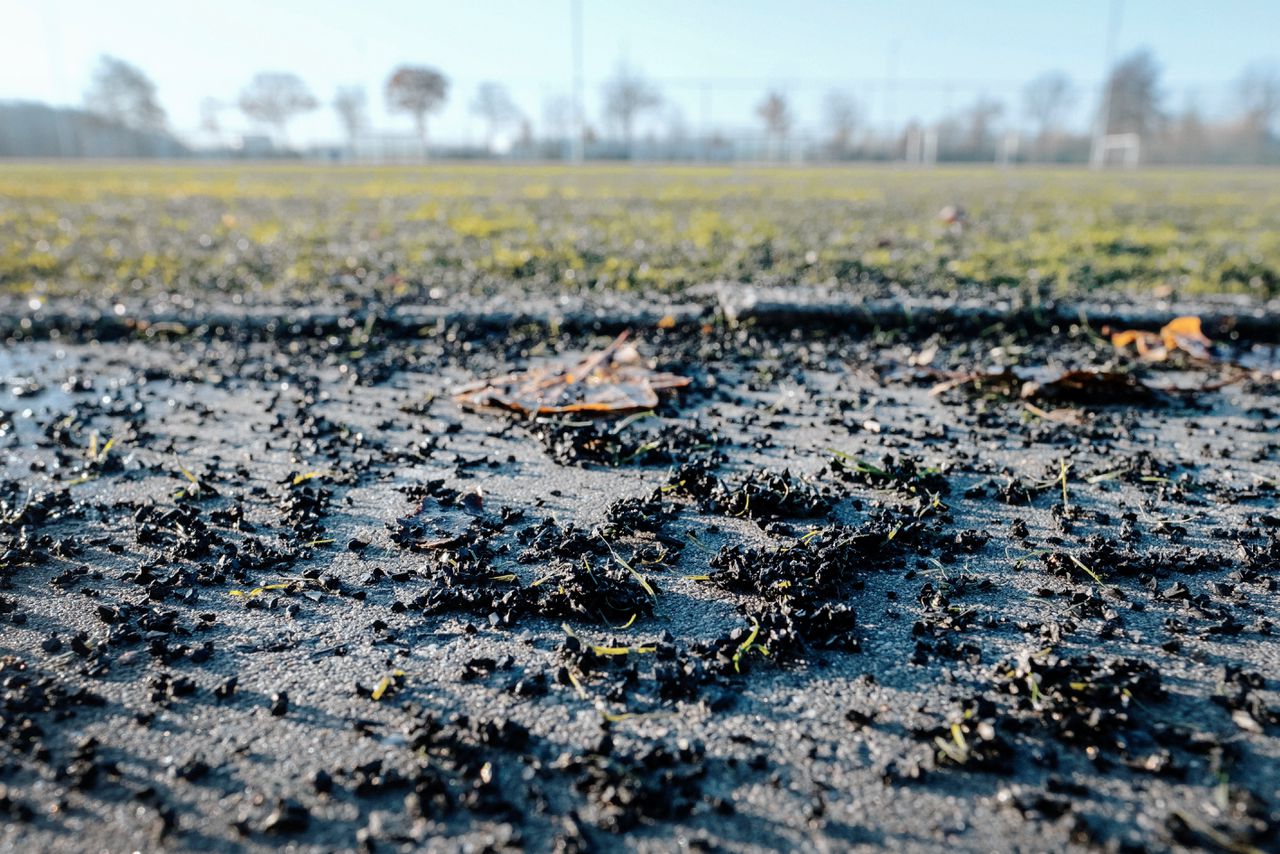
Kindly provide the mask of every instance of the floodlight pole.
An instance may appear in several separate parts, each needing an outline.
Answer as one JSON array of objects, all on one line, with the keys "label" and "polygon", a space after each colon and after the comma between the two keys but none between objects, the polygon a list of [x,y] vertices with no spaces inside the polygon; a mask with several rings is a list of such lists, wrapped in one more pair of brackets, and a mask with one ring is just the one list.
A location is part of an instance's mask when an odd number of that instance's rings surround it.
[{"label": "floodlight pole", "polygon": [[571,42],[573,69],[573,116],[569,156],[571,163],[580,164],[584,159],[584,138],[585,134],[583,108],[583,50],[582,27],[582,0],[570,0],[571,10]]},{"label": "floodlight pole", "polygon": [[887,59],[887,70],[885,82],[885,116],[892,153],[896,148],[895,130],[896,114],[895,108],[897,67],[900,39],[894,39],[891,43]]},{"label": "floodlight pole", "polygon": [[[51,78],[54,84],[56,102],[62,102],[67,88],[63,61],[63,40],[57,11],[53,3],[39,4],[43,15],[44,32],[46,39],[46,59],[48,60]],[[60,154],[70,154],[72,146],[71,141],[72,134],[68,125],[69,118],[66,110],[59,110],[54,113],[54,126]]]},{"label": "floodlight pole", "polygon": [[711,134],[711,104],[712,92],[710,80],[703,80],[700,85],[700,112],[701,138],[700,143],[702,159],[711,160],[710,150]]},{"label": "floodlight pole", "polygon": [[1105,63],[1100,110],[1095,120],[1091,149],[1090,164],[1093,169],[1102,168],[1105,160],[1105,140],[1110,128],[1111,94],[1110,90],[1111,76],[1122,9],[1123,0],[1111,0],[1105,52]]}]

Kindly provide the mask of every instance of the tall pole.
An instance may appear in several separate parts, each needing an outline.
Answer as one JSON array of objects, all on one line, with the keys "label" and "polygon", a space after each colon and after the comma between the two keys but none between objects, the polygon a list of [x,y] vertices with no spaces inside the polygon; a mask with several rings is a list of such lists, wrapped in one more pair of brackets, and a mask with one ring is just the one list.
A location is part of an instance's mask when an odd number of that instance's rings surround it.
[{"label": "tall pole", "polygon": [[583,99],[583,50],[582,27],[582,0],[571,0],[571,14],[573,77],[572,95],[573,107],[573,116],[569,155],[572,163],[578,164],[584,161],[584,143],[585,129]]},{"label": "tall pole", "polygon": [[700,132],[702,156],[704,160],[710,160],[711,124],[711,98],[712,94],[710,81],[704,79],[700,86],[701,93],[700,104]]},{"label": "tall pole", "polygon": [[1100,109],[1095,121],[1091,149],[1090,164],[1092,168],[1100,168],[1104,165],[1105,155],[1105,141],[1110,129],[1111,97],[1111,76],[1121,16],[1123,0],[1111,0],[1107,35],[1106,39],[1104,73]]},{"label": "tall pole", "polygon": [[[64,68],[62,46],[63,42],[58,13],[54,3],[50,2],[40,7],[44,14],[44,31],[46,39],[46,55],[55,92],[53,100],[59,107],[69,106],[64,100],[67,88]],[[73,155],[70,130],[68,126],[68,112],[64,109],[59,109],[54,112],[54,125],[60,155]]]},{"label": "tall pole", "polygon": [[887,64],[884,95],[885,101],[885,112],[887,132],[890,143],[891,159],[895,159],[896,145],[895,133],[896,113],[895,107],[897,78],[897,67],[900,39],[894,39],[891,43],[887,59]]}]

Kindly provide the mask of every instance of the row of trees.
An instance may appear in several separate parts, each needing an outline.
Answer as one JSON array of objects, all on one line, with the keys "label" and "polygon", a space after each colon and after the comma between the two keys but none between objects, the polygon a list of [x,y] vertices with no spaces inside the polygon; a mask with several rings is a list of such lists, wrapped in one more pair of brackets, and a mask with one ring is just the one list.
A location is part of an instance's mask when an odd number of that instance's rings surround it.
[{"label": "row of trees", "polygon": [[[158,102],[155,84],[138,68],[118,58],[105,55],[99,62],[85,97],[86,108],[94,115],[120,126],[140,131],[165,131],[167,114]],[[287,139],[287,127],[292,120],[319,107],[320,103],[301,78],[289,72],[261,72],[238,94],[237,107],[252,122],[271,128],[282,141]],[[447,98],[449,85],[445,76],[433,68],[406,65],[395,69],[386,82],[385,93],[388,109],[411,115],[420,138],[425,142],[428,115],[443,106]],[[367,124],[366,101],[363,90],[357,87],[340,87],[332,104],[348,134],[357,135]],[[477,101],[477,111],[487,114],[496,122],[508,116],[515,108],[503,89],[493,84],[482,86]],[[206,102],[205,125],[216,126],[216,102]]]},{"label": "row of trees", "polygon": [[[299,77],[288,73],[259,73],[240,94],[238,106],[249,119],[273,128],[282,139],[287,138],[287,124],[297,116],[321,105]],[[449,92],[449,80],[435,68],[405,65],[394,70],[386,81],[383,94],[390,112],[407,114],[412,118],[418,137],[425,147],[427,140],[427,118],[445,105]],[[663,104],[656,87],[624,65],[604,87],[604,113],[606,120],[628,146],[634,138],[636,123],[640,116]],[[515,125],[528,123],[507,88],[490,80],[479,85],[469,109],[484,121],[486,128],[486,147],[491,149],[498,134]],[[367,128],[367,101],[363,88],[350,86],[338,88],[332,105],[348,138],[354,140]],[[549,109],[563,134],[569,132],[574,118],[571,104],[554,104]]]},{"label": "row of trees", "polygon": [[[273,128],[281,140],[287,139],[287,126],[295,117],[318,108],[320,103],[303,81],[295,74],[284,72],[263,72],[256,75],[241,92],[238,101],[239,108],[250,120]],[[449,85],[447,78],[437,70],[429,67],[405,65],[395,69],[385,83],[385,96],[388,110],[411,115],[419,138],[425,147],[427,136],[427,116],[441,108],[447,100]],[[367,105],[364,91],[358,87],[339,87],[332,104],[347,134],[354,139],[367,126]]]},{"label": "row of trees", "polygon": [[[1280,108],[1280,71],[1264,65],[1247,68],[1235,83],[1236,116],[1213,123],[1204,118],[1196,104],[1185,104],[1179,113],[1168,109],[1157,62],[1148,51],[1140,51],[1125,58],[1111,71],[1095,119],[1106,133],[1138,133],[1149,144],[1206,146],[1209,140],[1225,141],[1247,159],[1274,147]],[[930,126],[941,159],[988,159],[1012,124],[1021,124],[1020,136],[1029,140],[1030,150],[1022,153],[1035,159],[1073,159],[1091,129],[1070,127],[1083,93],[1065,74],[1049,71],[1029,83],[1022,92],[1021,121],[1009,119],[1006,103],[984,96]],[[153,83],[139,69],[111,56],[102,58],[85,100],[90,112],[123,127],[146,133],[163,132],[167,122]],[[280,71],[258,73],[240,93],[235,105],[253,123],[270,128],[283,143],[292,120],[321,106],[320,101],[297,75]],[[659,113],[665,102],[656,84],[625,64],[602,87],[602,113],[607,132],[629,152],[643,119]],[[869,125],[861,103],[845,92],[833,91],[823,100],[823,154],[838,158],[866,156],[873,151],[892,151],[901,140]],[[403,64],[388,76],[383,93],[388,111],[410,115],[425,151],[428,118],[444,106],[450,94],[449,80],[435,68]],[[469,107],[485,124],[488,149],[501,132],[518,126],[524,139],[532,139],[532,128],[504,86],[490,81],[479,86]],[[785,90],[768,91],[755,107],[770,156],[786,149],[796,127],[795,110]],[[368,128],[368,103],[360,87],[340,87],[330,103],[352,143]],[[580,123],[568,98],[549,103],[545,121],[562,140],[580,129],[590,139],[596,132]],[[206,109],[206,128],[217,129],[217,103]],[[683,133],[678,121],[668,121],[670,134]]]}]

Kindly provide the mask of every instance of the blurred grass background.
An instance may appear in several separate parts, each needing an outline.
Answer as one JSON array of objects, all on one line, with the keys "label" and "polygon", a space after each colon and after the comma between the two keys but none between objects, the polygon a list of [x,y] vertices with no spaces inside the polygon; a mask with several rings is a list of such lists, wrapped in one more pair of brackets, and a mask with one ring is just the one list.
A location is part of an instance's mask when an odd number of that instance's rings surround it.
[{"label": "blurred grass background", "polygon": [[[0,163],[0,293],[45,299],[186,294],[209,300],[379,299],[386,302],[440,300],[462,295],[597,290],[674,293],[707,282],[816,286],[880,297],[896,294],[1020,295],[1041,299],[1102,295],[1132,299],[1230,293],[1270,298],[1280,293],[1280,173],[1268,170],[1146,170],[1128,173],[1028,169],[843,167],[717,167],[436,165],[404,167],[342,167],[309,165]],[[946,206],[963,209],[962,222],[946,222],[939,214]]]}]

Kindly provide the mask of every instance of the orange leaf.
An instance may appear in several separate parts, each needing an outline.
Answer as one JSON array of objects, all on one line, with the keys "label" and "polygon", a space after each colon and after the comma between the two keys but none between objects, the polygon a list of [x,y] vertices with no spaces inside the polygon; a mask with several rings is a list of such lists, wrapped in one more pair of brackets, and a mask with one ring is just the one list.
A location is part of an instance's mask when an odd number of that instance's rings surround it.
[{"label": "orange leaf", "polygon": [[[1174,319],[1160,330],[1160,336],[1165,346],[1170,349],[1177,348],[1187,349],[1186,343],[1198,344],[1204,347],[1211,346],[1212,342],[1203,334],[1200,317],[1192,316],[1183,316]],[[1197,348],[1190,351],[1195,353]]]},{"label": "orange leaf", "polygon": [[1159,334],[1141,330],[1127,330],[1110,334],[1111,344],[1119,350],[1133,344],[1139,355],[1148,361],[1162,361],[1168,358],[1173,351],[1179,349],[1199,359],[1209,359],[1212,342],[1203,334],[1200,317],[1192,316],[1182,316],[1174,319],[1160,329]]},{"label": "orange leaf", "polygon": [[1148,337],[1154,337],[1152,333],[1136,330],[1127,330],[1111,334],[1111,342],[1113,346],[1119,349],[1123,349],[1131,344],[1136,344],[1140,351],[1146,349]]}]

